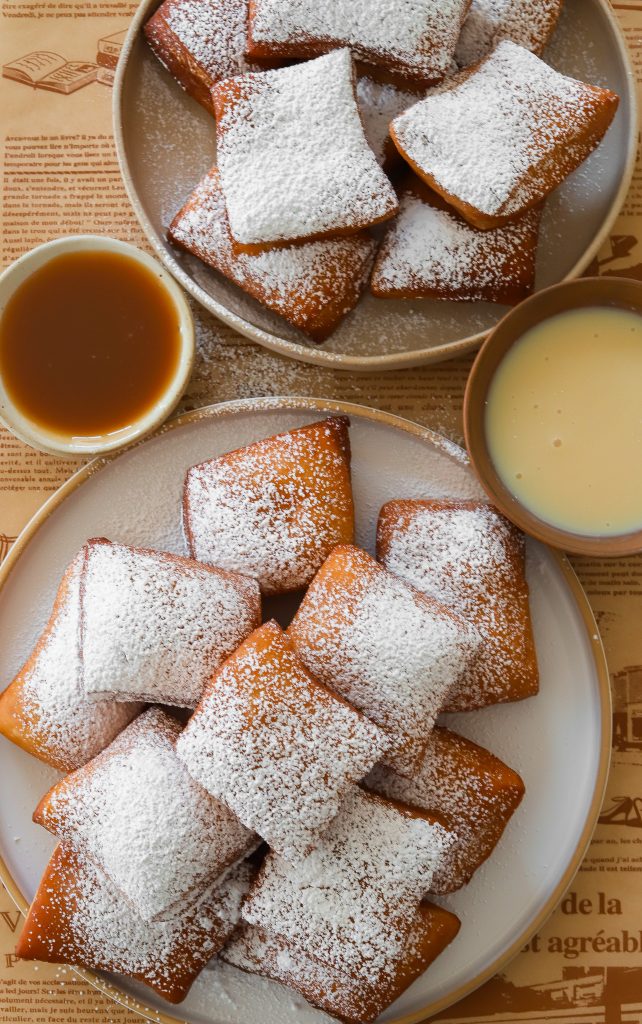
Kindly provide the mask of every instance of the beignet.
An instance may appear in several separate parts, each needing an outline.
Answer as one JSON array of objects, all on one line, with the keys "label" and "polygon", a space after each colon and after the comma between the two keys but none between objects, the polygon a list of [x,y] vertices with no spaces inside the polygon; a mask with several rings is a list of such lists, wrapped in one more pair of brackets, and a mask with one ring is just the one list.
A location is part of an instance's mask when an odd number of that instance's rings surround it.
[{"label": "beignet", "polygon": [[378,252],[371,279],[371,292],[379,298],[424,298],[436,300],[485,301],[514,305],[532,293],[535,277],[535,260],[541,209],[530,210],[513,223],[484,232],[469,224],[435,192],[414,177],[406,183],[400,201],[400,214],[388,229]]},{"label": "beignet", "polygon": [[445,711],[462,711],[502,702],[524,699],[539,692],[539,677],[529,605],[529,592],[525,574],[525,543],[523,534],[490,505],[484,502],[438,499],[434,500],[400,500],[388,502],[381,510],[377,534],[377,555],[387,569],[428,595],[444,603],[468,622],[473,622],[484,641],[477,658],[469,666],[457,689],[450,694],[445,704]]},{"label": "beignet", "polygon": [[298,654],[312,675],[361,710],[387,733],[391,744],[384,756],[385,762],[404,774],[413,773],[421,762],[433,722],[476,655],[481,640],[476,631],[436,601],[427,597],[378,565],[367,553],[355,547],[337,546],[312,582],[288,630]]},{"label": "beignet", "polygon": [[80,583],[84,554],[82,550],[66,570],[58,589],[50,617],[32,653],[16,677],[0,696],[0,732],[29,753],[60,771],[69,772],[81,766],[101,751],[142,710],[143,704],[116,704],[106,701],[89,701],[83,692],[79,644],[80,612]]},{"label": "beignet", "polygon": [[209,676],[260,622],[260,595],[257,583],[246,577],[165,552],[131,547],[96,538],[86,544],[81,586],[81,649],[83,688],[88,696],[122,701],[141,700],[194,708]]},{"label": "beignet", "polygon": [[314,956],[333,970],[360,977],[367,985],[378,986],[394,977],[399,958],[403,956],[419,902],[447,848],[454,842],[454,836],[435,820],[355,787],[316,847],[306,858],[294,865],[270,851],[243,906],[242,919],[272,934],[283,936],[296,949],[314,952]]},{"label": "beignet", "polygon": [[398,210],[395,192],[367,143],[356,103],[354,73],[350,52],[344,49],[296,66],[226,80],[213,87],[213,97],[217,121],[217,160],[232,239],[253,251],[269,244],[354,234],[368,226],[390,218]]},{"label": "beignet", "polygon": [[21,959],[68,964],[126,975],[144,983],[170,1003],[183,1001],[199,972],[224,944],[236,926],[241,901],[250,883],[252,869],[247,862],[240,864],[203,896],[197,906],[181,911],[169,921],[149,923],[135,913],[99,868],[69,843],[59,843],[42,877],[15,950]]},{"label": "beignet", "polygon": [[404,778],[383,766],[376,766],[366,781],[366,785],[386,797],[396,799],[439,816],[456,835],[456,841],[444,855],[431,881],[430,892],[436,894],[450,893],[468,882],[479,867],[492,853],[524,794],[524,783],[518,774],[487,750],[443,727],[436,727],[431,734],[423,763],[413,778]]},{"label": "beignet", "polygon": [[378,761],[386,747],[385,735],[357,711],[314,680],[298,659],[291,642],[276,622],[268,622],[252,634],[215,674],[176,745],[177,755],[191,775],[213,796],[226,803],[246,826],[253,829],[286,859],[296,861],[306,855],[336,815],[346,794]]},{"label": "beignet", "polygon": [[214,167],[201,181],[174,218],[168,230],[168,237],[177,245],[196,256],[316,342],[323,342],[355,306],[367,282],[376,246],[374,240],[364,232],[343,238],[321,240],[268,250],[256,254],[236,253],[229,230],[218,171]]},{"label": "beignet", "polygon": [[391,122],[391,136],[401,154],[420,177],[477,228],[488,229],[504,225],[538,204],[577,168],[600,142],[615,115],[619,100],[613,92],[563,76],[523,47],[505,39],[479,64],[450,78]]},{"label": "beignet", "polygon": [[396,73],[401,77],[423,84],[441,79],[445,75],[452,60],[460,30],[471,0],[424,0],[390,7],[389,0],[301,0],[251,0],[247,52],[250,57],[309,58],[339,47],[348,47],[357,58]]},{"label": "beignet", "polygon": [[277,594],[299,589],[307,585],[335,545],[352,542],[354,534],[354,513],[350,475],[349,419],[336,416],[268,438],[193,467],[188,471],[184,485],[183,518],[187,546],[192,556],[202,561],[254,577],[265,594]]},{"label": "beignet", "polygon": [[34,820],[62,839],[70,841],[100,867],[144,921],[171,918],[182,908],[195,901],[229,866],[257,846],[258,840],[226,807],[211,797],[188,773],[177,757],[173,746],[182,729],[179,723],[160,709],[152,708],[142,714],[112,744],[92,761],[56,784],[43,798],[34,813]]},{"label": "beignet", "polygon": [[220,954],[221,959],[247,972],[259,974],[296,990],[310,1003],[347,1024],[370,1024],[416,980],[443,951],[459,931],[460,923],[455,914],[425,901],[418,907],[406,944],[391,974],[378,985],[369,985],[358,973],[346,974],[330,967],[313,956],[310,950],[294,946],[281,936],[269,934],[262,929],[245,924],[239,926]]},{"label": "beignet", "polygon": [[210,112],[214,112],[211,90],[216,81],[259,68],[246,60],[245,53],[248,13],[248,0],[165,0],[144,26],[144,34],[153,52],[186,92]]},{"label": "beignet", "polygon": [[539,55],[553,33],[563,5],[563,0],[472,0],[470,9],[461,31],[455,51],[455,59],[459,67],[467,67],[487,56],[502,39],[509,39]]}]

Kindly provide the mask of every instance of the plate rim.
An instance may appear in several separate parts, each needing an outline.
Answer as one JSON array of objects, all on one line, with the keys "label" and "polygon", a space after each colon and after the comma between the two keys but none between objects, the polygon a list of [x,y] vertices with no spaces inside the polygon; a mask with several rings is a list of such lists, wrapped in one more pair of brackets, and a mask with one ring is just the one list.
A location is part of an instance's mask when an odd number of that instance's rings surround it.
[{"label": "plate rim", "polygon": [[[159,0],[141,0],[128,30],[117,66],[112,96],[112,124],[119,168],[130,203],[148,241],[163,265],[196,301],[223,323],[263,347],[299,362],[335,369],[357,372],[376,372],[414,367],[445,361],[472,351],[480,346],[490,329],[438,346],[374,356],[354,355],[325,351],[322,346],[306,346],[263,330],[233,312],[200,287],[163,245],[143,207],[130,170],[123,130],[126,102],[125,83],[130,60],[143,23],[152,9],[159,5]],[[585,251],[558,284],[579,277],[593,260],[606,240],[621,210],[632,181],[637,155],[637,140],[639,125],[637,83],[624,33],[609,0],[591,0],[602,12],[610,28],[627,84],[626,97],[630,108],[626,134],[627,148],[618,188],[599,230]]]},{"label": "plate rim", "polygon": [[[528,923],[516,940],[473,979],[420,1010],[394,1018],[387,1024],[420,1024],[473,992],[509,963],[540,928],[557,907],[578,871],[591,840],[605,793],[610,764],[612,719],[612,705],[609,670],[603,645],[594,615],[585,592],[567,556],[561,551],[542,545],[552,555],[570,591],[582,620],[597,678],[600,722],[600,741],[595,783],[588,813],[573,853],[560,880],[539,911]],[[202,420],[233,416],[242,412],[292,410],[351,415],[402,431],[439,448],[454,460],[469,464],[468,456],[462,448],[438,432],[392,413],[355,403],[304,396],[276,396],[276,397],[237,399],[201,407],[173,418],[152,436],[129,446],[127,452],[159,439],[165,434]],[[0,567],[0,593],[32,540],[51,515],[76,489],[119,457],[120,453],[95,459],[82,466],[45,501],[24,527]],[[185,1019],[149,1007],[119,987],[115,980],[98,972],[70,965],[69,969],[102,993],[146,1019],[162,1024],[186,1024]],[[29,905],[3,857],[0,853],[0,878],[18,909],[25,915]]]}]

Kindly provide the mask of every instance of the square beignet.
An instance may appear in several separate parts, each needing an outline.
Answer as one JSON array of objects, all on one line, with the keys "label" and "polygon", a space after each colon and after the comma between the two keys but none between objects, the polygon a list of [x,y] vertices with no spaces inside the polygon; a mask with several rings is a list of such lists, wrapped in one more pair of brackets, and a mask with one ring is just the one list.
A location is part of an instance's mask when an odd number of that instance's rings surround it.
[{"label": "square beignet", "polygon": [[264,594],[277,594],[297,590],[307,585],[332,549],[339,543],[351,543],[354,536],[354,512],[350,474],[349,418],[336,416],[253,443],[191,468],[186,475],[183,500],[183,521],[187,546],[193,558],[256,578]]},{"label": "square beignet", "polygon": [[215,797],[225,802],[246,826],[253,829],[286,859],[296,861],[308,853],[339,810],[346,793],[377,763],[386,747],[386,736],[371,722],[311,677],[296,656],[292,643],[276,622],[269,622],[253,633],[215,674],[176,745],[177,755],[192,776]]},{"label": "square beignet", "polygon": [[355,547],[339,546],[329,556],[310,586],[288,630],[301,660],[316,679],[337,692],[380,726],[391,742],[383,760],[404,774],[412,774],[421,762],[432,726],[450,694],[465,675],[481,641],[474,627],[467,625],[443,605],[427,597],[381,567],[367,553]]},{"label": "square beignet", "polygon": [[153,52],[186,92],[213,114],[211,89],[218,81],[252,70],[258,70],[258,65],[251,64],[245,56],[248,14],[248,0],[165,0],[144,26],[144,34]]},{"label": "square beignet", "polygon": [[42,799],[32,818],[60,838],[71,842],[98,865],[140,917],[147,921],[174,917],[178,908],[194,902],[228,867],[259,844],[256,836],[244,827],[228,808],[212,798],[189,774],[176,756],[174,745],[182,726],[159,708],[153,708],[143,713],[104,751],[85,766],[58,782]]},{"label": "square beignet", "polygon": [[168,230],[168,236],[172,242],[196,256],[268,308],[318,343],[324,341],[355,306],[368,280],[376,245],[373,239],[364,232],[343,238],[321,240],[268,250],[255,254],[236,252],[230,235],[218,171],[214,167],[201,181],[174,218]]},{"label": "square beignet", "polygon": [[587,158],[604,136],[617,110],[619,99],[613,92],[566,77],[520,46],[505,39],[481,63],[450,78],[393,121],[390,130],[394,143],[415,172],[473,225],[484,230],[504,225],[538,204]]},{"label": "square beignet", "polygon": [[454,914],[433,904],[424,901],[417,910],[406,944],[390,976],[377,985],[370,985],[357,973],[349,974],[336,970],[315,958],[309,950],[296,947],[285,938],[242,923],[220,953],[221,959],[249,973],[255,973],[279,982],[299,992],[308,1002],[347,1024],[370,1024],[422,974],[456,936],[461,923]]},{"label": "square beignet", "polygon": [[452,892],[468,882],[475,872],[494,850],[525,792],[524,783],[518,774],[490,752],[462,736],[442,727],[436,727],[431,734],[423,763],[414,778],[404,778],[381,765],[376,767],[365,782],[368,787],[381,794],[439,816],[456,836],[456,841],[444,855],[432,879],[429,892],[440,895]]},{"label": "square beignet", "polygon": [[386,503],[380,513],[377,534],[377,557],[387,569],[428,595],[446,605],[468,622],[472,622],[484,640],[479,653],[445,703],[444,711],[463,711],[503,702],[519,700],[535,695],[539,689],[539,677],[529,604],[529,591],[525,573],[525,542],[523,534],[489,504],[484,502],[438,499],[434,500],[397,500]]},{"label": "square beignet", "polygon": [[486,57],[502,39],[509,39],[539,55],[554,32],[563,4],[563,0],[472,0],[470,9],[462,28],[455,51],[455,60],[459,67],[467,67]]},{"label": "square beignet", "polygon": [[213,96],[217,122],[217,160],[232,239],[252,252],[269,244],[355,234],[364,228],[390,218],[397,210],[396,194],[366,140],[356,101],[354,70],[350,52],[344,49],[296,66],[225,80],[214,87]]},{"label": "square beignet", "polygon": [[314,957],[339,972],[360,977],[366,985],[379,986],[393,977],[406,945],[418,905],[454,836],[433,818],[355,787],[316,847],[306,858],[294,865],[270,851],[242,908],[243,920],[272,934],[283,936],[294,948],[314,952]]},{"label": "square beignet", "polygon": [[251,0],[247,52],[251,58],[271,57],[307,59],[340,47],[348,47],[357,58],[397,74],[400,78],[423,84],[442,79],[451,64],[460,30],[471,0],[422,0],[390,7],[389,0],[325,0],[321,3],[310,0]]},{"label": "square beignet", "polygon": [[99,753],[142,710],[143,704],[117,704],[107,701],[89,701],[83,692],[79,640],[80,618],[80,583],[85,553],[83,549],[68,567],[60,583],[49,620],[28,659],[18,674],[0,696],[0,732],[13,742],[42,761],[63,772],[73,771]]},{"label": "square beignet", "polygon": [[238,921],[241,901],[250,884],[252,869],[247,861],[237,865],[218,884],[207,891],[196,906],[181,910],[171,920],[151,923],[139,917],[98,867],[69,843],[59,843],[46,869],[26,919],[15,951],[21,959],[67,964],[129,976],[147,985],[168,1002],[177,1003],[185,998],[195,978],[231,935]]},{"label": "square beignet", "polygon": [[125,546],[100,538],[87,542],[81,581],[81,651],[83,687],[88,697],[121,701],[140,700],[194,708],[209,676],[260,622],[261,601],[258,584],[247,577],[165,552]]},{"label": "square beignet", "polygon": [[541,209],[530,210],[517,220],[502,227],[484,231],[472,226],[441,198],[415,177],[406,183],[400,199],[400,213],[387,230],[377,255],[371,279],[371,292],[379,298],[423,298],[436,300],[483,301],[514,305],[532,293],[535,277],[535,261]]}]

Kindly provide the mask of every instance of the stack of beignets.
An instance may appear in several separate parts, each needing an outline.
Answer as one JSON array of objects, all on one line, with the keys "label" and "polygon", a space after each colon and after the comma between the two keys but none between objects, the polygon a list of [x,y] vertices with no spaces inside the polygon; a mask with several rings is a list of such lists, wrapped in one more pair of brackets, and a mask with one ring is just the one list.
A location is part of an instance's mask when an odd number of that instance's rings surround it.
[{"label": "stack of beignets", "polygon": [[[181,85],[214,115],[218,164],[198,183],[168,227],[168,237],[180,248],[202,260],[315,342],[323,342],[355,307],[366,284],[380,233],[371,234],[373,226],[390,221],[370,281],[376,298],[475,301],[514,304],[533,291],[540,208],[544,200],[599,144],[617,111],[618,97],[607,89],[576,81],[557,72],[539,57],[555,28],[564,0],[421,0],[396,6],[391,18],[389,0],[236,0],[165,0],[144,29],[152,49]],[[413,175],[401,184],[400,203],[390,178],[402,166]]]},{"label": "stack of beignets", "polygon": [[[437,499],[388,501],[379,514],[377,560],[355,545],[348,418],[332,416],[253,443],[190,468],[183,484],[183,525],[190,558],[100,539],[88,540],[63,576],[51,618],[26,665],[0,698],[0,732],[66,773],[40,801],[33,818],[58,838],[19,941],[18,955],[127,974],[171,1001],[181,1001],[204,964],[217,953],[231,965],[287,985],[348,1024],[370,1023],[454,941],[460,920],[447,909],[424,901],[464,886],[496,847],[525,790],[519,775],[493,754],[435,722],[440,712],[531,697],[538,685],[522,536],[486,503]],[[307,588],[287,632],[272,619],[261,625],[261,597]],[[189,707],[198,703],[185,725],[165,705]]]}]

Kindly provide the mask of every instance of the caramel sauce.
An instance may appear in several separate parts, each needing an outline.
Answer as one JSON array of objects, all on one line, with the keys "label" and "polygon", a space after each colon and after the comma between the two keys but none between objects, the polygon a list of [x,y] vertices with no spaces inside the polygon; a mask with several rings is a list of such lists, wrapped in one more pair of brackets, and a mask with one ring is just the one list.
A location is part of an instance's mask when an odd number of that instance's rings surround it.
[{"label": "caramel sauce", "polygon": [[53,258],[24,281],[8,302],[0,321],[0,369],[9,398],[25,417],[49,431],[60,435],[91,437],[113,433],[137,421],[150,410],[165,391],[177,369],[180,355],[180,317],[171,299],[156,276],[132,258],[118,253],[97,251],[65,254]]}]

